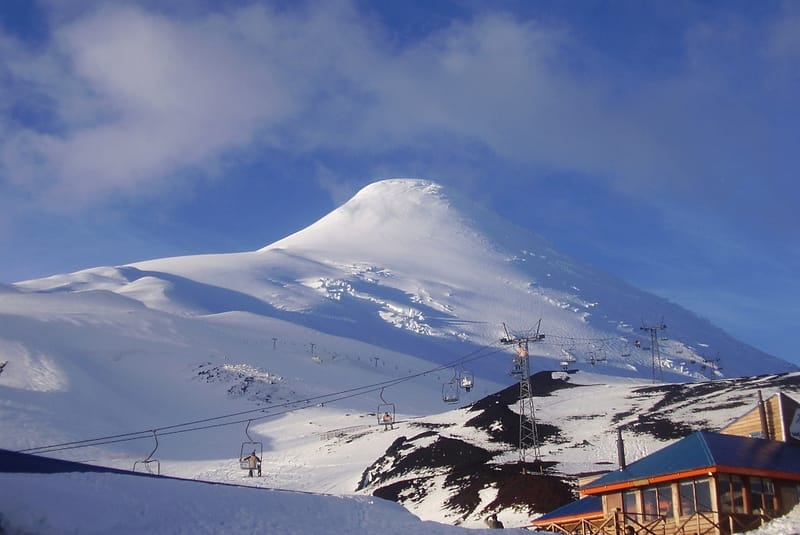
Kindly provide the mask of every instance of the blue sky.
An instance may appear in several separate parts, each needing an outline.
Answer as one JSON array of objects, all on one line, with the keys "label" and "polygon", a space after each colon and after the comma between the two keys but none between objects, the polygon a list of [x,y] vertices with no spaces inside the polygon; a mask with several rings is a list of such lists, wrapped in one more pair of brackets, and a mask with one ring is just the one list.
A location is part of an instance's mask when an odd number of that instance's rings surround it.
[{"label": "blue sky", "polygon": [[364,185],[386,177],[421,177],[460,189],[510,219],[546,237],[562,251],[697,312],[745,342],[800,364],[794,341],[800,307],[800,185],[797,176],[800,165],[800,5],[796,2],[474,1],[174,2],[33,1],[5,0],[0,6],[0,280],[6,283],[91,267],[186,254],[254,250],[304,227],[338,206]]}]

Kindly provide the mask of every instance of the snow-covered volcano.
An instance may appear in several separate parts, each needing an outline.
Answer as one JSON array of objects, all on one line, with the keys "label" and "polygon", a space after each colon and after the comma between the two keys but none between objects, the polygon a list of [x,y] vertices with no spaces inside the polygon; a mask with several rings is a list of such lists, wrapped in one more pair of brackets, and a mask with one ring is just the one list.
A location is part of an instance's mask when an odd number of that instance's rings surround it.
[{"label": "snow-covered volcano", "polygon": [[[256,251],[159,259],[121,266],[96,268],[0,287],[0,446],[127,469],[150,454],[160,458],[165,474],[215,481],[242,481],[237,459],[246,443],[257,442],[263,447],[267,477],[252,483],[315,492],[350,493],[371,491],[363,475],[378,459],[391,460],[386,451],[412,424],[384,433],[375,421],[378,410],[391,407],[400,426],[416,417],[445,414],[416,426],[450,426],[472,416],[446,412],[442,391],[459,373],[473,371],[476,386],[460,396],[464,406],[515,383],[508,374],[513,353],[500,342],[506,324],[514,337],[532,334],[540,320],[544,339],[531,345],[533,371],[578,368],[596,384],[639,385],[660,381],[683,382],[794,371],[796,367],[739,342],[685,309],[582,265],[561,254],[543,240],[437,184],[419,180],[385,180],[367,187],[344,205],[307,228]],[[428,519],[453,520],[423,503],[413,510]],[[439,440],[427,434],[397,444],[419,448]],[[459,515],[464,522],[480,522],[477,507]],[[643,325],[653,327],[658,353]],[[430,488],[435,490],[444,474],[434,474]],[[448,445],[463,432],[441,437]],[[553,407],[543,420],[559,420]],[[483,429],[475,440],[487,442]],[[629,409],[615,403],[617,413]]]},{"label": "snow-covered volcano", "polygon": [[[119,267],[105,267],[16,284],[17,289],[35,292],[108,290],[144,304],[149,308],[183,316],[202,316],[237,311],[278,319],[442,363],[478,347],[497,344],[505,323],[514,334],[527,335],[542,319],[541,330],[547,337],[531,351],[550,360],[536,360],[544,370],[566,360],[595,367],[604,373],[672,380],[687,380],[791,371],[796,367],[738,341],[693,313],[562,255],[540,237],[518,227],[434,182],[410,179],[382,180],[363,189],[349,201],[307,228],[254,252],[193,256],[152,260]],[[497,363],[481,368],[482,374],[499,380]],[[655,355],[650,342],[654,336],[658,346]]]}]

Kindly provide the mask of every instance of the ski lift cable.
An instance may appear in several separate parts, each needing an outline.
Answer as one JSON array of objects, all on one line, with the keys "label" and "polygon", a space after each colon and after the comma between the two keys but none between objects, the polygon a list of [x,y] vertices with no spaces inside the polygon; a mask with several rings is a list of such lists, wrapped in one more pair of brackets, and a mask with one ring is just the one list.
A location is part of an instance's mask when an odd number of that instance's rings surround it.
[{"label": "ski lift cable", "polygon": [[[376,391],[376,387],[386,388],[414,378],[441,370],[445,366],[441,366],[436,368],[415,374],[372,384],[304,399],[296,400],[275,405],[212,417],[155,428],[163,435],[174,434],[175,429],[218,420],[222,420],[244,415],[269,411],[275,408],[280,408],[298,404],[304,405],[291,410],[298,410],[306,407],[308,403],[323,400],[328,403],[339,399],[327,399],[341,394],[356,393],[353,397]],[[72,449],[76,447],[86,447],[112,443],[123,442],[127,440],[137,440],[149,437],[153,430],[146,430],[68,442],[20,450],[21,453],[42,453],[52,451],[58,451],[62,449]],[[248,420],[237,420],[233,422],[227,422],[222,425],[242,424]],[[270,413],[260,418],[251,419],[260,419],[274,415]],[[193,428],[193,430],[202,428]],[[171,430],[172,432],[164,433]]]},{"label": "ski lift cable", "polygon": [[[162,437],[172,435],[236,425],[266,418],[279,416],[312,407],[314,405],[306,405],[302,407],[288,407],[281,411],[274,412],[260,417],[231,421],[173,430],[159,433]],[[89,443],[85,443],[73,442],[68,445],[64,444],[36,448],[37,454],[54,452],[108,444],[118,443],[149,438],[154,431],[147,431],[148,435],[123,438],[119,438],[111,440],[94,439]],[[352,393],[333,398],[327,401],[329,403],[340,401],[367,394],[380,391],[380,387],[374,389],[362,392]]]},{"label": "ski lift cable", "polygon": [[[238,424],[251,420],[258,420],[308,408],[310,402],[323,399],[328,403],[342,400],[363,395],[387,388],[415,378],[434,373],[450,366],[443,365],[425,371],[386,381],[295,401],[287,402],[263,408],[255,409],[161,427],[151,430],[127,433],[50,445],[20,450],[26,453],[43,453],[143,439],[149,437],[152,432],[159,431],[163,436],[186,432]],[[263,413],[284,407],[288,409],[276,413],[270,412],[260,417],[239,420],[206,426],[188,427],[198,424],[259,412]],[[488,353],[463,357],[455,361],[468,362],[488,357],[503,350],[499,349]],[[290,407],[301,403],[302,407]]]},{"label": "ski lift cable", "polygon": [[[486,353],[480,353],[487,348],[482,347],[448,363],[420,372],[385,381],[294,401],[286,402],[270,406],[201,419],[145,430],[54,444],[19,450],[18,453],[45,453],[124,442],[148,438],[157,432],[163,436],[244,423],[250,420],[258,420],[308,408],[310,403],[320,401],[330,403],[364,395],[449,368],[459,363],[465,363],[489,357],[505,350],[500,347]],[[260,412],[267,413],[262,416],[202,426],[197,425]],[[287,409],[279,412],[271,412],[281,408]],[[293,405],[303,405],[298,407]]]},{"label": "ski lift cable", "polygon": [[[46,453],[143,439],[148,438],[158,430],[164,436],[241,424],[252,421],[281,415],[305,409],[310,407],[309,402],[324,397],[328,403],[344,400],[383,390],[389,386],[393,386],[414,378],[432,373],[444,367],[438,367],[433,369],[390,381],[347,390],[322,396],[289,402],[277,405],[271,408],[264,408],[238,413],[159,428],[152,430],[103,437],[22,450],[23,452]],[[263,416],[199,426],[189,427],[187,426],[240,415],[244,413],[262,412],[283,407],[283,411],[271,412]],[[487,357],[502,350],[498,350],[481,356],[474,356],[465,362]],[[300,407],[291,407],[297,404],[305,404]],[[383,386],[386,382],[391,384]]]},{"label": "ski lift cable", "polygon": [[618,339],[615,337],[578,337],[555,335],[548,334],[546,339],[542,341],[543,344],[552,343],[554,342],[559,343],[563,343],[558,341],[585,342],[605,342],[612,341]]}]

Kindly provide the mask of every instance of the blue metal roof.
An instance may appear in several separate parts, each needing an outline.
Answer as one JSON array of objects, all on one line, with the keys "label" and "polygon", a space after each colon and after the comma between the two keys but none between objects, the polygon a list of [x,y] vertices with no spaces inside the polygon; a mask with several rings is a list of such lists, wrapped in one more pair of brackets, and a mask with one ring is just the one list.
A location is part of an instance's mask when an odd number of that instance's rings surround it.
[{"label": "blue metal roof", "polygon": [[602,499],[598,496],[588,496],[579,500],[572,502],[545,514],[535,519],[535,523],[550,521],[559,518],[570,517],[580,515],[589,515],[593,513],[602,514]]},{"label": "blue metal roof", "polygon": [[680,472],[720,466],[792,473],[796,473],[800,480],[800,446],[783,442],[700,431],[628,465],[625,469],[611,472],[584,486],[584,490]]}]

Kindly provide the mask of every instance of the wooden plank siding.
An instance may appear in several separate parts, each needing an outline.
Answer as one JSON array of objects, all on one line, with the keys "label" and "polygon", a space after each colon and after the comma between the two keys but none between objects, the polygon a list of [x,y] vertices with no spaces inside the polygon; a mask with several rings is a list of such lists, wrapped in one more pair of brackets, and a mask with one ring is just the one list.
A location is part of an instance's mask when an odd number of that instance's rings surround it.
[{"label": "wooden plank siding", "polygon": [[800,443],[789,435],[789,429],[795,412],[800,406],[796,401],[782,393],[777,393],[764,401],[764,406],[768,435],[763,437],[761,418],[759,408],[755,407],[719,431],[724,434],[748,437],[756,437],[795,443]]}]

